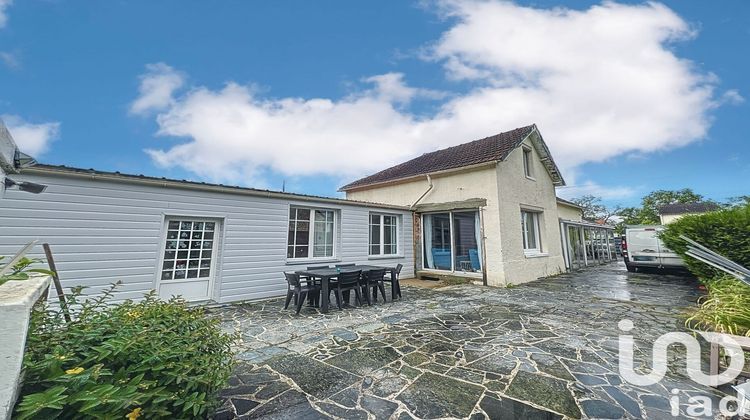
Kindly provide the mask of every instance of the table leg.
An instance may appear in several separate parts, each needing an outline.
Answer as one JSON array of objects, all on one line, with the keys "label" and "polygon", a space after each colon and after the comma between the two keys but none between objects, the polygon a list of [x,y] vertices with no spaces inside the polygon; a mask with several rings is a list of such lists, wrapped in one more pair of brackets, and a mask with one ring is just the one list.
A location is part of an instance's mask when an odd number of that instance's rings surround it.
[{"label": "table leg", "polygon": [[322,287],[321,294],[322,292],[321,300],[320,309],[322,313],[327,313],[329,304],[329,277],[322,277],[321,281]]}]

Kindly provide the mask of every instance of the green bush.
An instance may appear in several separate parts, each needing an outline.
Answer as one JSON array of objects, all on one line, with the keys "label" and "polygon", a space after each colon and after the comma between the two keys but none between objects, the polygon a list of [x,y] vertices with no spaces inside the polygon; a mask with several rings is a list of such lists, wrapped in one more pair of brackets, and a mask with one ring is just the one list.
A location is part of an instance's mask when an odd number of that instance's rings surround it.
[{"label": "green bush", "polygon": [[117,418],[205,418],[218,403],[217,393],[227,382],[233,363],[232,344],[235,337],[221,331],[216,319],[207,317],[201,309],[188,308],[184,301],[174,298],[169,301],[160,301],[152,291],[140,302],[126,301],[118,305],[107,304],[112,295],[110,288],[102,298],[82,300],[78,288],[68,301],[74,321],[66,324],[62,311],[40,303],[33,312],[24,361],[24,381],[15,414],[19,419],[34,418]]},{"label": "green bush", "polygon": [[710,293],[702,298],[700,307],[696,313],[688,319],[688,324],[698,328],[730,334],[750,336],[750,287],[729,275],[710,281],[707,287]]},{"label": "green bush", "polygon": [[743,266],[750,267],[750,205],[697,215],[686,216],[666,226],[665,230],[661,233],[661,237],[665,244],[684,258],[689,269],[704,282],[719,275],[723,277],[724,273],[686,255],[687,245],[679,236],[684,235]]}]

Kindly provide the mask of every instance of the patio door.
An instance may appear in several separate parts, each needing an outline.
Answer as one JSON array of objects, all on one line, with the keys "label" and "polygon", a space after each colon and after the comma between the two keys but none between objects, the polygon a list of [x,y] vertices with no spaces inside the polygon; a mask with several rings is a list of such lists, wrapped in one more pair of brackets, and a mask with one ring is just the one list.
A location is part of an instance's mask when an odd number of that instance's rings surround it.
[{"label": "patio door", "polygon": [[482,272],[481,231],[479,214],[477,210],[462,210],[456,211],[423,214],[422,218],[423,224],[423,265],[425,269],[459,272]]},{"label": "patio door", "polygon": [[173,296],[180,296],[189,301],[198,301],[210,299],[215,273],[216,248],[215,243],[219,230],[219,221],[208,219],[179,217],[175,218],[168,217],[166,221],[166,231],[162,244],[162,255],[158,286],[158,293],[161,299],[167,299]]}]

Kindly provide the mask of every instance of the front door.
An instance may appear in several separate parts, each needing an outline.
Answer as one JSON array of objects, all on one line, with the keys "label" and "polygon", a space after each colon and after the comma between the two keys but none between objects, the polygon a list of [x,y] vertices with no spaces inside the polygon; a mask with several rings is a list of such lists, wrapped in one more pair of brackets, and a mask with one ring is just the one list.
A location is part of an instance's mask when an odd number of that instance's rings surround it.
[{"label": "front door", "polygon": [[166,232],[162,242],[162,258],[158,291],[160,298],[167,299],[173,296],[180,296],[189,301],[195,301],[208,300],[211,296],[211,291],[215,274],[216,247],[215,243],[219,230],[219,221],[208,219],[181,217],[168,217],[166,221]]}]

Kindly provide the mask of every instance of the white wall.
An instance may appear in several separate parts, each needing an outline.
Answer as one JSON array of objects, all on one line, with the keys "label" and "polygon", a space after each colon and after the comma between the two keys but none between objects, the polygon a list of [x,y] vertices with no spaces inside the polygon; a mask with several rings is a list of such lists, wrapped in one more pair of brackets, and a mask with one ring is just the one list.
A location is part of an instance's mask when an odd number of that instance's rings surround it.
[{"label": "white wall", "polygon": [[[48,185],[48,190],[38,195],[9,190],[0,204],[0,255],[12,254],[22,245],[34,239],[50,243],[64,287],[82,285],[91,287],[89,293],[96,293],[119,279],[124,282],[116,294],[116,299],[137,298],[156,286],[159,257],[162,251],[161,236],[165,215],[179,215],[209,217],[223,220],[223,229],[216,269],[214,301],[225,302],[270,297],[285,293],[286,285],[282,272],[303,268],[314,263],[287,264],[286,256],[289,205],[296,205],[335,209],[339,215],[337,258],[326,263],[349,262],[390,265],[403,264],[402,278],[413,276],[412,220],[410,212],[360,205],[320,203],[298,200],[152,186],[55,175],[21,175],[16,178]],[[401,241],[403,257],[381,260],[368,260],[368,218],[370,210],[402,215]]]},{"label": "white wall", "polygon": [[558,217],[565,220],[582,221],[582,211],[581,209],[561,202],[557,202]]},{"label": "white wall", "polygon": [[[453,172],[432,177],[433,188],[418,204],[436,204],[462,201],[474,198],[483,198],[487,200],[486,206],[483,210],[485,236],[486,270],[488,285],[502,285],[501,266],[502,255],[500,247],[499,202],[496,170],[494,163],[483,167],[470,170]],[[428,189],[429,185],[425,177],[408,182],[381,186],[364,190],[347,192],[347,198],[357,200],[402,205],[411,205],[423,195]]]},{"label": "white wall", "polygon": [[[551,178],[539,159],[538,155],[528,138],[523,144],[531,148],[534,157],[533,173],[534,179],[529,179],[525,176],[523,164],[523,152],[521,147],[514,150],[506,159],[497,166],[498,194],[500,201],[500,229],[503,233],[501,237],[503,283],[508,284],[516,284],[531,281],[541,277],[557,274],[565,270],[560,236],[555,188]],[[524,254],[521,224],[521,208],[542,212],[540,221],[541,229],[542,256],[529,257]]]}]

